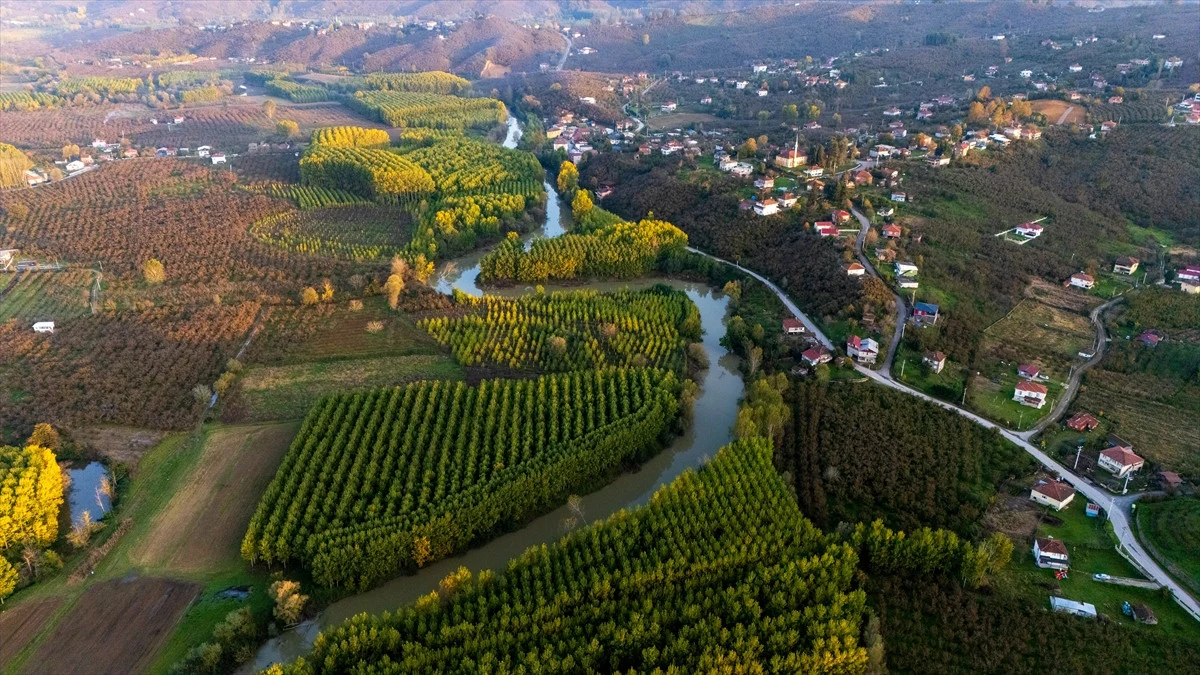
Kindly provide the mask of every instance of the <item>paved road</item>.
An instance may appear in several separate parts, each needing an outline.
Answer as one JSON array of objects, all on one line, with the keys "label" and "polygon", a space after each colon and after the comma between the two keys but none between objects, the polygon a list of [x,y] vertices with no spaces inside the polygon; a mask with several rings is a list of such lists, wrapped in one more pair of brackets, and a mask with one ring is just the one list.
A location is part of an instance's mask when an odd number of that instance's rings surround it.
[{"label": "paved road", "polygon": [[[895,329],[888,350],[886,357],[881,367],[882,372],[891,373],[895,355],[899,345],[907,318],[907,308],[901,295],[892,290],[896,305],[897,316]],[[870,275],[880,279],[880,275],[864,253],[863,248],[865,237],[870,227],[869,219],[852,206],[851,211],[860,223],[860,231],[856,240],[856,254],[860,263],[864,266]]]},{"label": "paved road", "polygon": [[[954,405],[934,398],[893,380],[888,372],[871,370],[861,366],[855,366],[860,373],[880,384],[917,397],[959,414],[986,428],[997,430],[1002,436],[1021,447],[1050,471],[1060,476],[1088,499],[1105,509],[1115,534],[1127,558],[1140,567],[1147,577],[1171,589],[1176,601],[1200,622],[1200,604],[1167,574],[1140,545],[1130,527],[1128,506],[1134,498],[1115,498],[1105,490],[1068,470],[1029,442],[1025,434],[1020,434],[1000,426],[976,414]],[[760,274],[731,262],[689,247],[689,250],[734,267],[763,283],[777,295],[786,308],[802,321],[810,333],[829,349],[833,344],[784,292],[772,282]]]}]

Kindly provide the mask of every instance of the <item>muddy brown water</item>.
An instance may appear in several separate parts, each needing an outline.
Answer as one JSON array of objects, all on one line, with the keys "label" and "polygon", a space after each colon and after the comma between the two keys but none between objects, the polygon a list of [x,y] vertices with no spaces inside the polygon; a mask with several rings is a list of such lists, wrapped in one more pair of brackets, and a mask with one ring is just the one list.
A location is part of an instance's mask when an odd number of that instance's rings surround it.
[{"label": "muddy brown water", "polygon": [[[604,487],[581,497],[584,520],[589,523],[602,520],[622,510],[644,505],[655,492],[687,470],[700,466],[731,440],[738,402],[745,390],[736,358],[720,344],[729,310],[729,299],[708,285],[669,279],[643,279],[630,282],[596,282],[568,287],[603,291],[643,289],[660,283],[684,291],[699,308],[703,330],[702,344],[711,366],[695,376],[700,389],[693,408],[693,424],[666,449],[630,473],[623,474]],[[356,614],[393,611],[438,588],[439,580],[460,567],[466,567],[475,575],[484,570],[503,571],[509,561],[530,547],[554,542],[568,532],[567,521],[575,514],[565,506],[533,520],[519,530],[501,536],[466,553],[430,564],[413,575],[399,577],[374,589],[345,598],[327,607],[320,615],[272,639],[261,648],[252,662],[238,672],[249,673],[306,655],[320,631],[330,629]],[[435,281],[437,290],[448,293],[455,288],[476,295],[482,294],[476,283],[482,253],[475,253],[441,265]],[[538,236],[551,237],[565,233],[570,210],[556,198],[548,199],[546,224],[524,238],[527,242]],[[521,131],[511,117],[505,147],[514,147]],[[493,291],[505,295],[518,295],[534,291],[532,286]],[[545,289],[569,288],[547,285]],[[547,182],[548,195],[555,194]]]}]

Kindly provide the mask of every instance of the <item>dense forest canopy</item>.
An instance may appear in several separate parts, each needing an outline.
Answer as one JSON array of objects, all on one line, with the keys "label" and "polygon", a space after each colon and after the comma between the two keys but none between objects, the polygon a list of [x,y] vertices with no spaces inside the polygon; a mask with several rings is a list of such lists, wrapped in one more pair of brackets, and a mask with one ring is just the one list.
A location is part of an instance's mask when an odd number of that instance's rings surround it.
[{"label": "dense forest canopy", "polygon": [[974,538],[980,534],[980,521],[997,484],[1010,476],[1024,474],[1032,463],[1023,451],[996,434],[953,412],[898,391],[871,385],[841,386],[807,382],[793,387],[793,430],[778,455],[779,465],[792,476],[802,509],[818,524],[831,527],[841,522],[869,521],[878,518],[898,529],[912,529],[919,526],[944,527]]}]

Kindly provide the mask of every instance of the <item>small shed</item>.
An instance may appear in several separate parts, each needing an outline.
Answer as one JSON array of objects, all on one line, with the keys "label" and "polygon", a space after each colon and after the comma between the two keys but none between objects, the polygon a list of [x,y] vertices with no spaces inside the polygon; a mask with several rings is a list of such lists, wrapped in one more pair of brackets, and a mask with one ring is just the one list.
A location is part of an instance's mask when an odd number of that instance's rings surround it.
[{"label": "small shed", "polygon": [[42,333],[54,333],[55,329],[55,323],[52,321],[41,321],[33,324],[32,327],[35,332]]}]

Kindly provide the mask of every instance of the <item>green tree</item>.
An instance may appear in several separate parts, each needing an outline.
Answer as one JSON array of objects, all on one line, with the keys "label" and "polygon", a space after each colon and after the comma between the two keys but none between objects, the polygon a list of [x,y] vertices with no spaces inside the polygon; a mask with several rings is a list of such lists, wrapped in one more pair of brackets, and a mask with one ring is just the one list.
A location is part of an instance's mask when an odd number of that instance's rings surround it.
[{"label": "green tree", "polygon": [[300,584],[294,581],[286,580],[278,580],[271,584],[268,591],[275,602],[273,613],[276,619],[286,626],[296,625],[303,617],[305,608],[310,597],[300,594]]},{"label": "green tree", "polygon": [[799,112],[796,104],[788,104],[783,106],[781,113],[784,119],[790,121],[794,121],[799,119]]},{"label": "green tree", "polygon": [[50,424],[44,423],[40,423],[35,425],[33,432],[27,441],[25,445],[35,445],[57,451],[61,448],[61,438],[59,434]]}]

